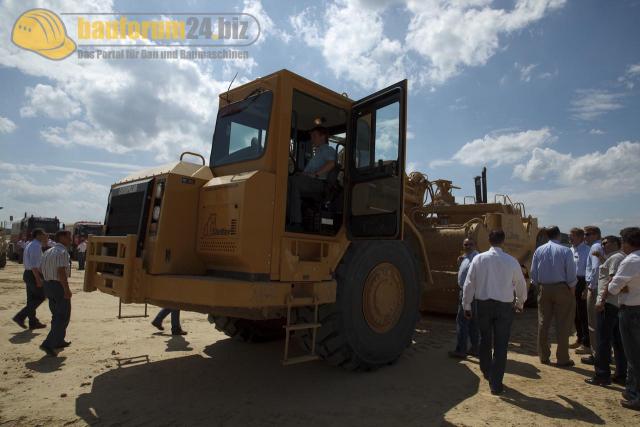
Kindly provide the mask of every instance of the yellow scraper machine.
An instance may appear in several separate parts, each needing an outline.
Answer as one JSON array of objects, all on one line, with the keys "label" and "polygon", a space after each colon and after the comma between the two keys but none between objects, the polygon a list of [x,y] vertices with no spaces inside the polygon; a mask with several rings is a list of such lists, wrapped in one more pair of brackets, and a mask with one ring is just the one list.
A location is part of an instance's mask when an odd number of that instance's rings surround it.
[{"label": "yellow scraper machine", "polygon": [[[234,338],[255,342],[285,337],[283,364],[320,359],[350,369],[372,369],[395,361],[410,343],[420,310],[456,311],[455,262],[464,236],[475,236],[481,249],[486,246],[487,229],[499,227],[507,230],[507,247],[527,268],[537,236],[537,220],[525,216],[523,205],[511,203],[508,197],[490,204],[481,190],[469,205],[456,205],[450,180],[430,181],[421,173],[405,174],[407,84],[406,79],[356,102],[284,69],[221,94],[208,167],[203,156],[185,152],[176,163],[131,175],[111,186],[103,236],[90,236],[84,291],[98,290],[115,296],[125,303],[141,303],[205,313],[217,329]],[[310,134],[320,124],[335,155],[334,166],[315,192],[293,193],[291,181],[302,172],[315,153]],[[293,227],[290,216],[293,201],[301,210],[303,222]],[[300,356],[290,357],[290,337],[297,337]]]}]

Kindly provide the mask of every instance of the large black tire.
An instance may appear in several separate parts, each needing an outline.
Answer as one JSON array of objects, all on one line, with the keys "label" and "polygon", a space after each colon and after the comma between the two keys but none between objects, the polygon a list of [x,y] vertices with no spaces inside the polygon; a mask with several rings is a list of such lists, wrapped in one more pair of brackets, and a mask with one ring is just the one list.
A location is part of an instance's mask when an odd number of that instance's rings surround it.
[{"label": "large black tire", "polygon": [[214,324],[216,329],[224,333],[231,338],[241,341],[258,343],[259,342],[266,342],[281,339],[285,334],[283,326],[286,322],[286,319],[257,320],[251,320],[238,318],[209,315],[208,319],[210,323]]},{"label": "large black tire", "polygon": [[[323,305],[319,309],[319,321],[322,326],[318,329],[316,341],[316,352],[331,365],[344,367],[349,370],[369,370],[395,362],[410,344],[419,315],[419,302],[420,294],[416,261],[409,247],[403,241],[369,241],[352,243],[336,271],[337,288],[336,303]],[[398,295],[403,295],[402,305],[397,304],[397,321],[389,323],[388,330],[376,332],[367,320],[365,314],[364,302],[365,283],[370,273],[378,266],[385,263],[390,263],[396,268],[402,278],[403,292],[398,289]],[[304,307],[296,310],[297,323],[313,323],[313,309]],[[299,335],[304,348],[310,349],[312,336],[308,331]]]}]

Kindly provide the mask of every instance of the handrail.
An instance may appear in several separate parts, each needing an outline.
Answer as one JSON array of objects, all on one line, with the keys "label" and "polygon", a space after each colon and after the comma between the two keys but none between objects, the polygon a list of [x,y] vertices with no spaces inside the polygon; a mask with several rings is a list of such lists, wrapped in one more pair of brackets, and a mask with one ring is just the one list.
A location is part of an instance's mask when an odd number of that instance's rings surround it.
[{"label": "handrail", "polygon": [[465,205],[467,204],[466,201],[467,199],[471,199],[473,200],[473,204],[477,203],[476,202],[476,200],[474,196],[464,196],[463,200],[463,204]]},{"label": "handrail", "polygon": [[193,156],[198,157],[202,160],[202,165],[204,166],[206,162],[203,156],[197,153],[192,152],[188,151],[184,151],[180,156],[180,161],[183,161],[183,158],[185,154],[188,154]]}]

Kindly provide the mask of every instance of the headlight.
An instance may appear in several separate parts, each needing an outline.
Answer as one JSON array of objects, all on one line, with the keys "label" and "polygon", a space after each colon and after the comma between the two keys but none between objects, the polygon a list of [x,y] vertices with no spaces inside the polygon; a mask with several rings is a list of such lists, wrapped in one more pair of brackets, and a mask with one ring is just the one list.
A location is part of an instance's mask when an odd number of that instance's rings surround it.
[{"label": "headlight", "polygon": [[152,217],[153,221],[158,221],[160,216],[160,206],[155,206],[152,213]]}]

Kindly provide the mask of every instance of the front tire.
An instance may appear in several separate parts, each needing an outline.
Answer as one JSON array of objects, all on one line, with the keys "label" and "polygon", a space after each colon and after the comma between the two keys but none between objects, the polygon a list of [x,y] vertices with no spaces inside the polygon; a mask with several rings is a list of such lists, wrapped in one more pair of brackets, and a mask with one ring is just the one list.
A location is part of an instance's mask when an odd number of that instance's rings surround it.
[{"label": "front tire", "polygon": [[[317,353],[332,365],[341,366],[350,370],[369,370],[395,362],[410,343],[419,317],[419,303],[420,295],[416,262],[406,244],[401,241],[369,241],[352,243],[336,271],[337,289],[336,302],[319,307],[319,321],[322,325],[318,330],[316,344]],[[313,308],[302,307],[296,310],[299,323],[313,323]],[[305,332],[300,336],[304,347],[310,350],[312,334]]]}]

